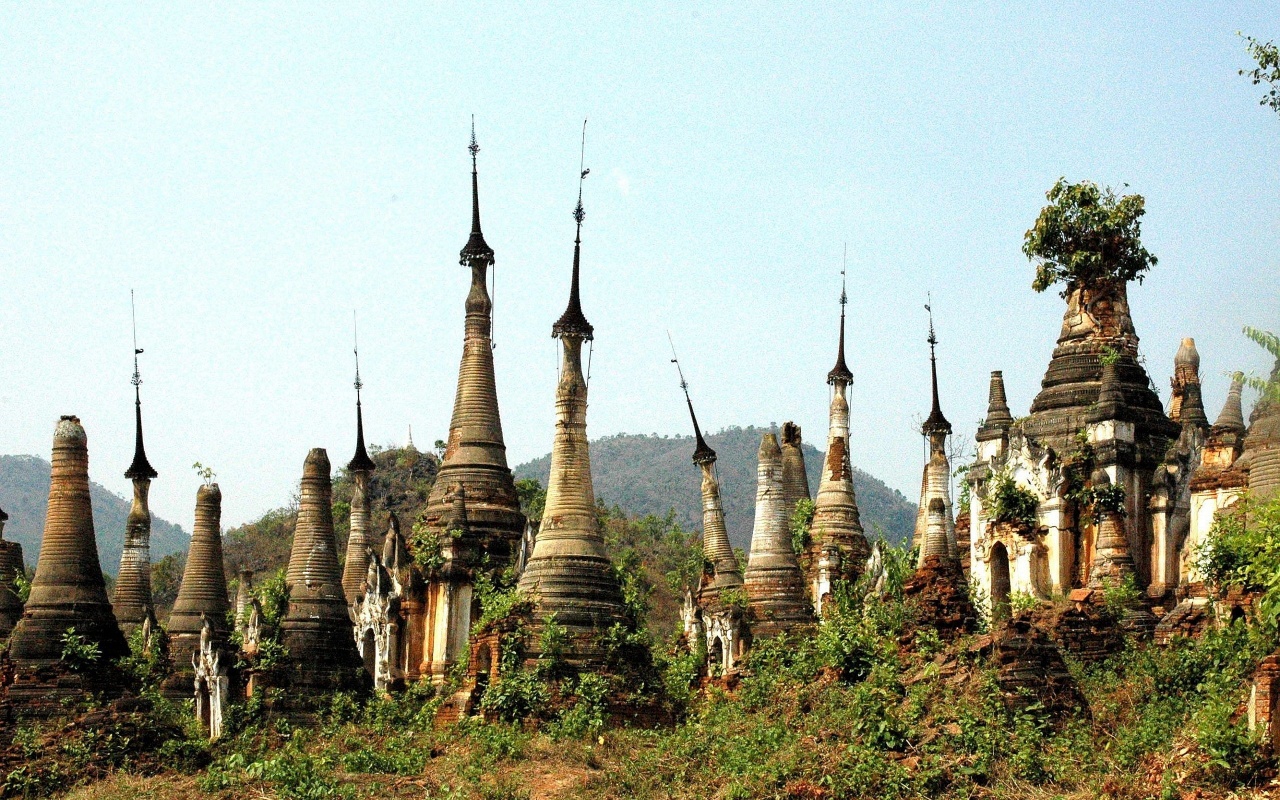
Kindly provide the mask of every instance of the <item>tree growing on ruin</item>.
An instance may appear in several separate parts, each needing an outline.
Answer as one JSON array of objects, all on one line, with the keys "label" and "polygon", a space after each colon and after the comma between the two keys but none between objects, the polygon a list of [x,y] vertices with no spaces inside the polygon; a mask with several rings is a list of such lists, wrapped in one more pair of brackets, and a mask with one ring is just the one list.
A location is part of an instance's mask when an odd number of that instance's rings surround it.
[{"label": "tree growing on ruin", "polygon": [[1245,37],[1240,34],[1245,40],[1248,53],[1258,66],[1251,71],[1239,70],[1239,74],[1248,77],[1254,86],[1266,84],[1269,88],[1260,100],[1259,104],[1270,108],[1280,115],[1280,49],[1272,40],[1264,43],[1251,36]]},{"label": "tree growing on ruin", "polygon": [[1046,194],[1049,204],[1044,207],[1034,225],[1024,236],[1023,251],[1037,268],[1033,288],[1039,293],[1059,283],[1065,285],[1061,294],[1065,297],[1078,288],[1097,288],[1107,284],[1141,281],[1146,271],[1157,263],[1157,258],[1145,249],[1141,242],[1141,218],[1145,213],[1145,199],[1137,194],[1118,196],[1112,189],[1087,181],[1072,183],[1061,177]]}]

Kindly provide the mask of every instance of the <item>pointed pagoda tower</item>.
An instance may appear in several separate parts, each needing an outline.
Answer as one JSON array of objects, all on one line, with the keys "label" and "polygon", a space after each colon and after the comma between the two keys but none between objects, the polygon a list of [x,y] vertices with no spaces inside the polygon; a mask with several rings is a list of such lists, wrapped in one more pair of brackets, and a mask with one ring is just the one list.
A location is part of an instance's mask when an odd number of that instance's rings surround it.
[{"label": "pointed pagoda tower", "polygon": [[920,429],[929,443],[929,458],[924,469],[918,519],[914,539],[919,549],[917,567],[923,568],[928,557],[937,557],[949,566],[959,566],[959,555],[957,547],[950,489],[950,465],[946,450],[946,441],[953,428],[941,411],[938,387],[936,352],[937,338],[933,326],[931,306],[926,306],[930,316],[928,343],[930,347],[932,406],[930,414]]},{"label": "pointed pagoda tower", "polygon": [[535,545],[518,583],[519,590],[533,599],[535,622],[540,623],[554,615],[555,621],[568,629],[571,641],[566,650],[565,659],[576,666],[597,666],[603,654],[596,638],[615,623],[628,623],[620,586],[611,569],[596,509],[586,428],[588,386],[582,364],[582,345],[593,340],[594,329],[583,314],[580,299],[580,232],[584,218],[581,185],[588,171],[581,169],[579,199],[573,215],[577,226],[568,307],[552,328],[552,337],[560,339],[563,359],[556,395],[556,423],[545,509]]},{"label": "pointed pagoda tower", "polygon": [[681,373],[681,383],[695,433],[695,450],[691,459],[701,472],[701,490],[703,513],[703,546],[704,558],[711,566],[710,580],[704,580],[699,590],[700,602],[707,602],[717,597],[723,591],[743,586],[743,574],[728,537],[716,468],[717,454],[707,443],[699,426],[688,391],[688,386]]},{"label": "pointed pagoda tower", "polygon": [[43,541],[29,597],[23,616],[10,636],[10,655],[19,668],[49,665],[60,661],[63,650],[62,636],[71,628],[88,643],[98,644],[103,664],[108,664],[129,652],[108,600],[97,549],[89,492],[87,436],[77,416],[62,416],[57,425],[53,442],[51,481]]},{"label": "pointed pagoda tower", "polygon": [[23,605],[17,593],[17,575],[25,570],[21,545],[16,542],[5,541],[3,537],[3,528],[9,516],[0,508],[0,639],[7,638],[22,614]]},{"label": "pointed pagoda tower", "polygon": [[362,384],[359,370],[357,345],[355,349],[356,373],[354,386],[356,391],[357,430],[355,454],[345,468],[352,479],[353,485],[349,525],[350,529],[342,578],[343,591],[349,605],[353,605],[364,596],[364,589],[372,554],[370,534],[371,510],[370,479],[376,467],[366,450],[363,428],[361,394]]},{"label": "pointed pagoda tower", "polygon": [[828,374],[827,383],[832,387],[827,448],[816,498],[809,553],[810,570],[807,578],[815,610],[820,613],[822,598],[829,593],[835,581],[856,578],[863,568],[869,555],[869,547],[862,528],[852,478],[852,468],[849,451],[849,409],[847,392],[853,378],[845,359],[845,314],[847,303],[847,292],[842,284],[838,351],[836,364]]},{"label": "pointed pagoda tower", "polygon": [[[426,600],[408,599],[411,660],[410,678],[427,671],[435,684],[444,683],[451,665],[467,658],[467,643],[471,632],[473,571],[487,554],[490,568],[500,571],[512,563],[525,526],[513,477],[507,463],[497,397],[493,357],[493,304],[487,285],[489,269],[494,266],[494,251],[486,242],[481,228],[478,192],[477,145],[473,120],[470,150],[472,161],[472,224],[470,236],[460,254],[460,264],[471,270],[471,285],[465,304],[464,342],[452,419],[443,461],[428,500],[424,519],[428,529],[436,534],[447,562],[428,576]],[[450,535],[451,492],[459,486],[467,500],[469,528],[464,542]]]},{"label": "pointed pagoda tower", "polygon": [[144,446],[140,392],[141,380],[137,356],[143,352],[136,345],[135,331],[133,384],[135,388],[135,452],[133,460],[125,475],[133,484],[133,500],[128,517],[113,601],[113,607],[117,620],[126,636],[149,620],[154,627],[156,622],[153,601],[151,582],[150,541],[152,520],[148,500],[150,483],[158,474],[147,459]]},{"label": "pointed pagoda tower", "polygon": [[497,398],[493,354],[493,304],[487,286],[489,269],[495,265],[494,253],[482,234],[479,206],[477,156],[480,149],[476,141],[473,122],[470,150],[472,158],[472,224],[470,236],[460,254],[460,264],[471,271],[471,286],[465,302],[464,340],[453,413],[443,461],[428,501],[425,519],[428,525],[440,533],[450,509],[447,493],[454,484],[464,487],[473,535],[487,550],[491,563],[499,570],[511,562],[526,523],[520,509],[513,476],[508,466]]},{"label": "pointed pagoda tower", "polygon": [[170,653],[173,671],[164,684],[163,691],[170,699],[181,700],[193,697],[195,676],[191,658],[201,649],[201,637],[207,620],[213,646],[220,651],[227,651],[231,629],[227,622],[227,612],[231,609],[225,576],[220,524],[222,496],[218,484],[207,481],[197,489],[192,536],[182,582],[169,619]]},{"label": "pointed pagoda tower", "polygon": [[294,699],[306,703],[304,695],[327,692],[336,689],[357,689],[369,682],[354,640],[353,626],[342,589],[342,577],[337,558],[332,512],[332,488],[329,459],[324,448],[313,448],[304,463],[295,533],[286,574],[286,585],[289,591],[288,609],[281,624],[281,641],[289,653],[283,676],[290,691],[300,693]]},{"label": "pointed pagoda tower", "polygon": [[[1259,399],[1250,415],[1250,421],[1243,444],[1242,467],[1248,470],[1248,486],[1254,500],[1265,500],[1280,490],[1280,401],[1264,396]],[[1273,386],[1280,380],[1280,359],[1271,371],[1270,380]]]},{"label": "pointed pagoda tower", "polygon": [[784,492],[784,509],[786,517],[789,521],[797,504],[801,499],[810,500],[811,496],[802,446],[801,427],[793,422],[785,422],[782,427],[781,438],[783,492]]}]

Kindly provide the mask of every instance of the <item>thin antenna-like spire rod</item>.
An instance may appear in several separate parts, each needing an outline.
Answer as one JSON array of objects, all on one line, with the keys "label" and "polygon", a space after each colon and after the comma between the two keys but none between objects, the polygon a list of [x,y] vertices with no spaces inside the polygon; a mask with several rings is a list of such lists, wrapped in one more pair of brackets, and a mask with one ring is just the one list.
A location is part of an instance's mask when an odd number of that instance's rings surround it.
[{"label": "thin antenna-like spire rod", "polygon": [[580,231],[581,225],[585,218],[585,213],[582,201],[583,193],[583,184],[590,171],[585,165],[585,139],[587,120],[584,118],[580,155],[580,180],[578,200],[574,212],[574,218],[577,224],[578,233],[575,238],[575,243],[580,243]]},{"label": "thin antenna-like spire rod", "polygon": [[680,381],[680,386],[685,396],[687,405],[695,432],[695,445],[694,462],[699,463],[715,460],[715,453],[706,442],[702,431],[698,423],[691,400],[688,388],[688,383],[684,375],[674,345],[674,341],[668,329],[667,334],[672,354],[671,362],[676,365]]},{"label": "thin antenna-like spire rod", "polygon": [[360,405],[360,393],[363,385],[360,376],[358,346],[358,321],[357,312],[353,309],[353,350],[355,361],[355,376],[354,387],[357,393],[357,404]]},{"label": "thin antenna-like spire rod", "polygon": [[140,392],[139,388],[142,381],[140,375],[138,355],[145,352],[137,347],[136,314],[136,307],[134,290],[130,289],[131,309],[133,349],[134,370],[132,378],[132,383],[135,387],[135,393],[137,401],[140,402]]}]

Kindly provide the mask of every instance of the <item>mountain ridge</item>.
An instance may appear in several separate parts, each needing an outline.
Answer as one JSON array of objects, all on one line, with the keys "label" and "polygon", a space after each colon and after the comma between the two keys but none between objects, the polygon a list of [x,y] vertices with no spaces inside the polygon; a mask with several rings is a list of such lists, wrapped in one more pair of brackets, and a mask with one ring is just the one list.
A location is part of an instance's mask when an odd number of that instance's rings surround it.
[{"label": "mountain ridge", "polygon": [[[21,543],[26,564],[33,567],[37,560],[43,535],[51,473],[50,463],[39,456],[29,455],[0,455],[0,505],[10,517],[4,528],[4,539]],[[101,570],[113,577],[118,570],[126,523],[132,500],[124,498],[95,482],[90,481],[90,495]],[[186,552],[191,537],[180,526],[152,514],[151,556],[153,563],[171,553]]]},{"label": "mountain ridge", "polygon": [[[634,434],[618,434],[590,441],[592,476],[598,500],[610,506],[616,505],[635,516],[650,514],[661,516],[673,508],[681,525],[690,530],[702,528],[700,481],[697,468],[690,462],[695,443],[692,436],[665,436]],[[749,548],[753,521],[756,486],[756,460],[761,436],[778,428],[729,426],[705,438],[718,455],[717,466],[728,533],[734,547]],[[853,477],[862,522],[869,539],[881,534],[895,544],[910,538],[915,526],[916,505],[875,477],[854,466]],[[816,496],[824,453],[806,442],[802,445],[811,495]],[[517,478],[535,478],[546,486],[550,470],[550,454],[514,467]]]}]

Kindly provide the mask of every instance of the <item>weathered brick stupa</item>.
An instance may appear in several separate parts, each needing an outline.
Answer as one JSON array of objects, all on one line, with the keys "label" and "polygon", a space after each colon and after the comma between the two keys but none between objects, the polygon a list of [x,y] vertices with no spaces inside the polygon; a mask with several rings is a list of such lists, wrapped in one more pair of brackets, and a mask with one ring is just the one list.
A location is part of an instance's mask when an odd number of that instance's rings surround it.
[{"label": "weathered brick stupa", "polygon": [[695,597],[692,593],[687,597],[684,612],[686,642],[695,649],[701,642],[706,644],[706,668],[709,675],[726,674],[734,671],[747,646],[744,615],[737,596],[745,598],[743,574],[728,537],[716,468],[717,454],[708,444],[700,427],[681,370],[681,383],[695,433],[695,448],[692,459],[701,472],[701,492],[703,512],[703,553],[706,566],[700,578]]},{"label": "weathered brick stupa", "polygon": [[363,597],[370,564],[373,559],[372,543],[370,535],[371,511],[370,479],[376,467],[366,450],[363,428],[362,407],[360,393],[363,385],[360,379],[357,348],[355,385],[356,393],[357,429],[355,454],[345,467],[353,482],[353,492],[350,505],[349,532],[342,578],[342,586],[347,603],[352,606]]},{"label": "weathered brick stupa", "polygon": [[801,428],[793,422],[785,422],[782,427],[781,436],[783,499],[785,516],[789,521],[800,499],[809,500],[811,496],[802,446]]},{"label": "weathered brick stupa", "polygon": [[151,580],[150,544],[152,518],[148,505],[149,487],[157,472],[148,461],[144,447],[140,391],[141,381],[137,363],[138,350],[135,345],[135,368],[133,379],[135,390],[135,452],[133,460],[125,475],[133,484],[133,500],[127,520],[123,546],[113,600],[113,610],[126,637],[149,620],[154,628],[156,622],[153,603]]},{"label": "weathered brick stupa", "polygon": [[297,522],[286,577],[289,598],[287,612],[281,624],[281,641],[288,653],[285,663],[270,679],[271,684],[287,686],[285,702],[291,708],[305,706],[311,694],[363,688],[369,682],[354,641],[353,628],[341,582],[342,577],[337,558],[332,511],[332,488],[329,459],[324,448],[313,448],[304,463]]},{"label": "weathered brick stupa", "polygon": [[815,511],[811,529],[808,562],[811,568],[806,576],[815,610],[820,613],[823,598],[829,594],[837,581],[855,579],[860,573],[870,552],[861,524],[852,477],[849,443],[850,416],[847,392],[853,377],[845,362],[845,307],[847,303],[847,293],[842,287],[838,353],[836,364],[828,374],[827,383],[832,387],[827,448],[815,504]]},{"label": "weathered brick stupa", "polygon": [[89,645],[98,645],[99,663],[106,664],[126,654],[128,649],[108,601],[97,549],[89,492],[87,436],[77,416],[63,416],[57,424],[53,444],[51,478],[44,535],[31,590],[23,615],[10,637],[10,654],[18,668],[47,666],[61,661],[64,647],[63,636],[71,629]]},{"label": "weathered brick stupa", "polygon": [[16,542],[11,542],[3,540],[3,528],[9,516],[0,508],[0,639],[6,639],[21,616],[23,605],[17,593],[17,575],[25,569],[21,545]]},{"label": "weathered brick stupa", "polygon": [[782,472],[782,456],[776,436],[770,433],[763,435],[758,455],[758,482],[753,536],[744,579],[752,638],[762,638],[789,632],[795,628],[813,621],[813,610],[805,592],[804,580],[795,551],[784,511]]},{"label": "weathered brick stupa", "polygon": [[[487,288],[488,271],[494,264],[494,251],[487,244],[481,229],[476,158],[479,151],[473,128],[470,149],[472,156],[472,225],[470,237],[460,253],[460,264],[471,271],[470,289],[465,302],[464,340],[452,418],[444,456],[427,504],[425,523],[441,540],[442,547],[458,555],[488,556],[490,568],[500,570],[512,563],[525,526],[512,473],[508,466],[497,398],[493,354],[493,304]],[[422,604],[409,623],[415,630],[412,638],[423,642],[421,651],[412,654],[412,670],[428,666],[433,681],[442,682],[452,664],[467,657],[467,644],[472,622],[470,595],[474,563],[455,563],[431,577],[427,595],[436,599]],[[451,510],[450,490],[460,486],[465,496],[469,527],[467,540],[449,548],[447,525]]]},{"label": "weathered brick stupa", "polygon": [[191,697],[194,689],[194,669],[191,658],[201,649],[201,637],[207,620],[213,645],[219,649],[226,649],[230,634],[226,614],[231,608],[226,584],[220,526],[221,492],[217,483],[206,483],[197,488],[193,531],[182,582],[169,619],[170,653],[173,671],[163,684],[164,694],[174,699],[183,700]]},{"label": "weathered brick stupa", "polygon": [[[565,311],[552,328],[552,336],[561,340],[563,358],[556,396],[557,417],[545,508],[533,551],[520,577],[518,589],[533,600],[535,627],[553,616],[556,623],[567,628],[571,640],[563,655],[570,664],[582,667],[598,666],[603,657],[597,635],[615,624],[628,622],[618,581],[612,571],[598,517],[592,483],[586,425],[588,387],[582,365],[582,344],[593,340],[593,328],[583,314],[580,301],[580,230],[585,215],[580,197],[573,216],[577,224],[569,302]],[[532,636],[535,649],[538,637]]]}]

